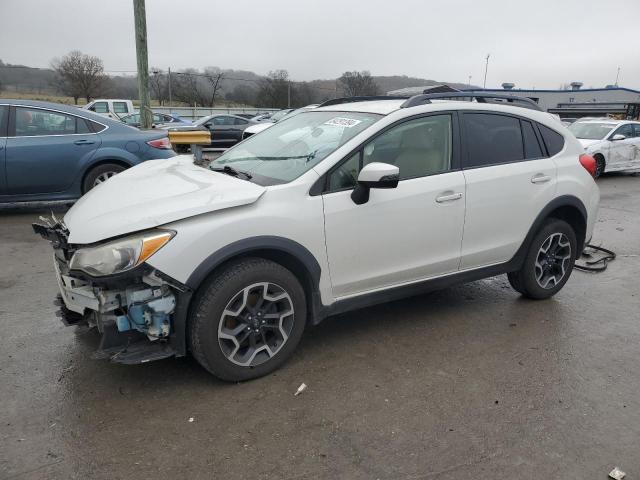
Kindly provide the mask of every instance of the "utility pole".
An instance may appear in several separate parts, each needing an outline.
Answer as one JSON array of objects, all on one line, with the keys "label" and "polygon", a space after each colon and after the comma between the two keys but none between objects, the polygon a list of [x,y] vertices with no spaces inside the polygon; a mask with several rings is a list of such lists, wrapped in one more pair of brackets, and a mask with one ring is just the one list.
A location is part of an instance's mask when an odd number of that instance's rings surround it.
[{"label": "utility pole", "polygon": [[490,54],[487,54],[486,59],[485,69],[484,78],[483,89],[486,89],[486,81],[488,68],[488,64],[490,56]]},{"label": "utility pole", "polygon": [[617,71],[616,79],[615,84],[616,88],[618,86],[619,76],[621,68],[622,67],[618,66]]},{"label": "utility pole", "polygon": [[150,104],[149,80],[147,40],[145,0],[133,0],[137,63],[138,84],[140,105],[140,116],[141,128],[146,129],[152,128],[153,119]]},{"label": "utility pole", "polygon": [[171,74],[171,70],[169,66],[168,69],[168,87],[169,105],[170,113],[172,113],[172,93]]},{"label": "utility pole", "polygon": [[288,84],[288,90],[287,94],[288,94],[287,108],[290,108],[291,106],[291,83],[289,79]]},{"label": "utility pole", "polygon": [[468,86],[470,90],[471,87],[471,83],[472,75],[469,75],[468,78]]}]

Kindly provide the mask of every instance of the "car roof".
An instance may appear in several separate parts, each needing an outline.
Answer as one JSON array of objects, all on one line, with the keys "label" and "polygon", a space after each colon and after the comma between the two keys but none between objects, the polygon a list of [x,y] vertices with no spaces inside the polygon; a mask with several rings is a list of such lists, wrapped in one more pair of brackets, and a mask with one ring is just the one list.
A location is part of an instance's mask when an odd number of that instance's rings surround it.
[{"label": "car roof", "polygon": [[628,120],[621,120],[605,118],[599,119],[594,118],[586,120],[578,120],[573,123],[591,123],[608,124],[614,126],[629,123],[634,123],[638,124],[640,122]]},{"label": "car roof", "polygon": [[345,112],[349,111],[356,112],[373,113],[386,115],[396,110],[398,110],[405,100],[403,99],[392,99],[390,100],[378,100],[336,104],[323,107],[321,106],[313,109],[313,111],[341,111]]},{"label": "car roof", "polygon": [[82,117],[107,125],[119,125],[123,123],[118,120],[111,119],[88,110],[76,105],[69,105],[57,103],[34,100],[16,99],[8,99],[0,98],[0,104],[8,104],[18,106],[31,107],[47,109]]}]

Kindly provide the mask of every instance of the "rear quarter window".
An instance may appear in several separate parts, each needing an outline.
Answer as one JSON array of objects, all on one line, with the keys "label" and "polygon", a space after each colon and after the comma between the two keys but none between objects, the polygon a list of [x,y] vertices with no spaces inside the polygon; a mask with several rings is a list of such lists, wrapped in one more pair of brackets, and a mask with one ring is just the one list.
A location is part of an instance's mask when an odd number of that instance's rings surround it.
[{"label": "rear quarter window", "polygon": [[562,150],[564,146],[564,137],[557,132],[541,124],[538,124],[538,127],[546,147],[549,156],[554,156]]}]

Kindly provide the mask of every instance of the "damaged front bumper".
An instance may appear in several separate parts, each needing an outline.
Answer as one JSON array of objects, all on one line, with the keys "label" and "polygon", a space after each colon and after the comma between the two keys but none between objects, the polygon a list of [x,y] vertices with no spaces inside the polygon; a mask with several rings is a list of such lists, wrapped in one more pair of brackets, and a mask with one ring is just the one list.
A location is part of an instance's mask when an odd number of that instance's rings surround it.
[{"label": "damaged front bumper", "polygon": [[59,308],[58,314],[65,325],[85,324],[97,328],[101,335],[100,345],[93,358],[107,358],[115,362],[127,364],[137,364],[174,356],[186,355],[185,329],[188,304],[192,293],[189,288],[147,265],[143,264],[127,272],[106,277],[92,277],[83,272],[70,270],[68,264],[77,247],[67,242],[68,232],[62,223],[57,221],[44,224],[33,224],[34,232],[51,242],[54,251],[53,262],[60,293],[54,302]]}]

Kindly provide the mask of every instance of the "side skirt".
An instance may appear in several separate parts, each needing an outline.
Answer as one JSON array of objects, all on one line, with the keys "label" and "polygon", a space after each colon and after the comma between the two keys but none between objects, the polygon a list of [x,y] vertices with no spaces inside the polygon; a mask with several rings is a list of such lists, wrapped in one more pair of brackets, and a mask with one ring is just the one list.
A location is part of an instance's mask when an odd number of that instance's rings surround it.
[{"label": "side skirt", "polygon": [[379,291],[360,295],[337,301],[329,307],[324,307],[321,317],[323,319],[327,317],[345,312],[422,294],[446,288],[455,285],[462,284],[518,270],[521,262],[515,258],[509,262],[468,271],[455,273],[445,276]]}]

